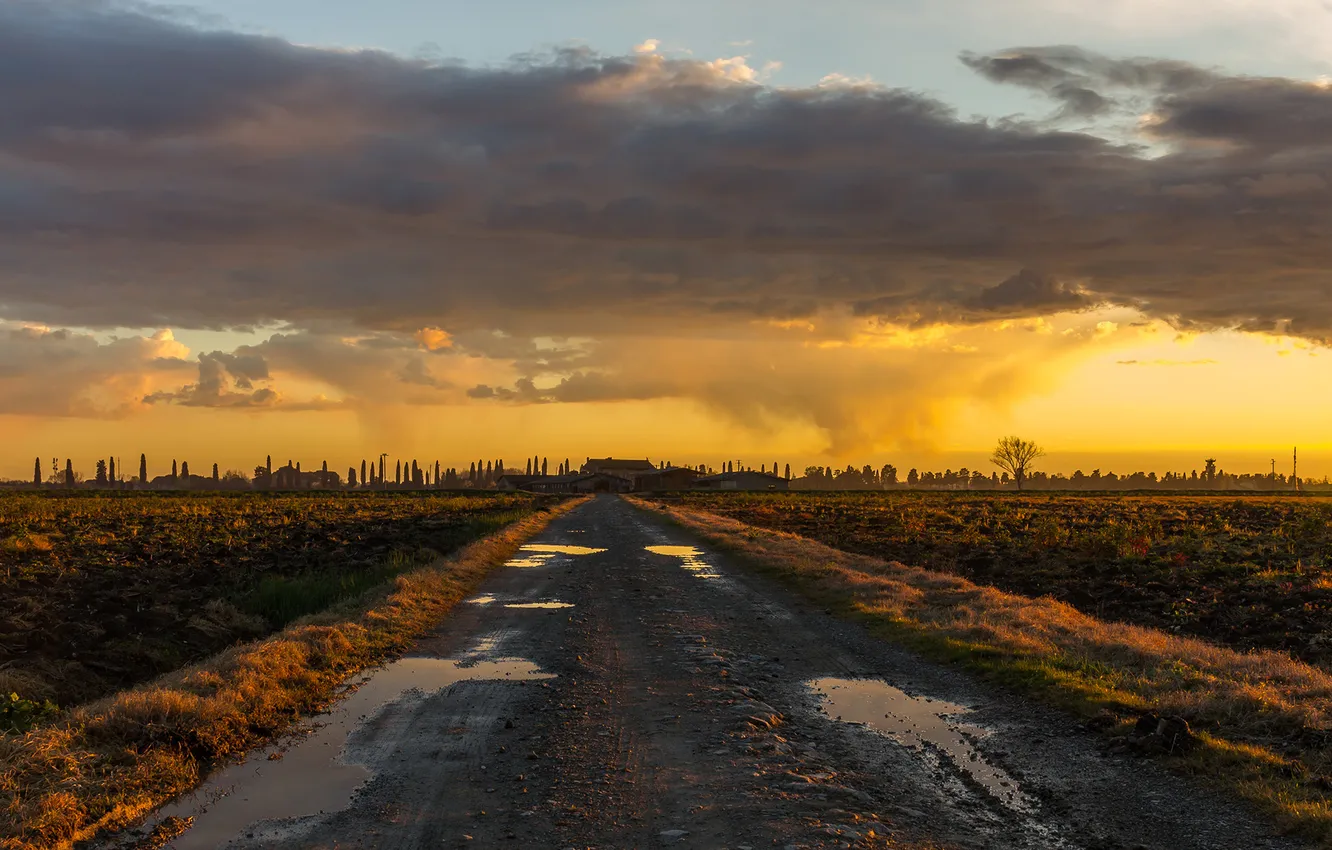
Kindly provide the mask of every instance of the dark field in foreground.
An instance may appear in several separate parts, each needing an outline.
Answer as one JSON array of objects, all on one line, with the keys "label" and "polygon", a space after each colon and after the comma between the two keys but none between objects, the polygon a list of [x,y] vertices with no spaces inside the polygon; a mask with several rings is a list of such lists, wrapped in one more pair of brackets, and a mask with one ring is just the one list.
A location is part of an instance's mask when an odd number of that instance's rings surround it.
[{"label": "dark field in foreground", "polygon": [[[0,494],[0,690],[8,701],[12,690],[26,700],[51,700],[64,705],[94,698],[200,659],[232,643],[271,632],[291,620],[355,596],[401,572],[491,532],[553,500],[522,494],[450,495],[418,494],[62,495]],[[17,710],[14,706],[0,705],[0,721]]]},{"label": "dark field in foreground", "polygon": [[1247,496],[1030,495],[943,493],[713,493],[682,495],[683,504],[755,525],[801,535],[840,549],[950,573],[1026,596],[1050,595],[1092,615],[1206,638],[1231,646],[1282,649],[1311,662],[1332,662],[1332,562],[1332,501],[1311,498]]}]

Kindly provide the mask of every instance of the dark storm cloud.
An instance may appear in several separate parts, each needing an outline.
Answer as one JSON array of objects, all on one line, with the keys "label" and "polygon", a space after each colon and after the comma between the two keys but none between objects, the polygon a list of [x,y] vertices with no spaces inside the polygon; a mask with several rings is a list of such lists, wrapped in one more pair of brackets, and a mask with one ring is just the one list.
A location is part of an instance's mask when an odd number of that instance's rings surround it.
[{"label": "dark storm cloud", "polygon": [[[656,56],[604,57],[576,49],[519,58],[505,67],[478,69],[410,61],[380,53],[314,49],[267,38],[188,26],[132,7],[81,0],[15,0],[0,11],[0,316],[50,324],[221,328],[283,322],[298,331],[329,323],[401,335],[435,325],[458,337],[498,329],[514,339],[625,334],[670,323],[678,333],[845,309],[897,321],[978,321],[1114,302],[1190,327],[1282,328],[1314,338],[1332,337],[1331,242],[1332,93],[1295,80],[1239,78],[1165,59],[1109,59],[1071,47],[1022,49],[962,60],[989,79],[1045,93],[1060,115],[1103,129],[1070,133],[1046,125],[965,120],[944,104],[915,93],[864,85],[779,89],[752,84],[718,65]],[[298,333],[272,349],[318,370],[356,368]],[[429,388],[433,373],[397,359],[393,373]],[[214,367],[243,393],[248,370],[219,360]],[[1141,122],[1156,149],[1122,144]],[[567,393],[597,395],[591,384]]]},{"label": "dark storm cloud", "polygon": [[270,381],[268,364],[263,356],[249,346],[232,353],[218,351],[200,354],[198,358],[198,381],[174,392],[160,391],[147,394],[141,399],[144,404],[167,402],[196,407],[267,407],[279,402],[279,394],[270,387],[255,388],[254,381]]},{"label": "dark storm cloud", "polygon": [[1132,103],[1144,95],[1177,92],[1208,86],[1219,79],[1214,72],[1183,62],[1155,59],[1115,59],[1070,46],[1019,48],[992,55],[962,54],[962,62],[993,82],[1017,85],[1044,93],[1063,103],[1069,115],[1088,117],[1106,112],[1119,103],[1119,97]]},{"label": "dark storm cloud", "polygon": [[1028,269],[1023,269],[1019,273],[992,287],[983,290],[971,300],[971,305],[978,310],[1019,315],[1077,309],[1095,303],[1094,299],[1082,292],[1070,288],[1062,282]]}]

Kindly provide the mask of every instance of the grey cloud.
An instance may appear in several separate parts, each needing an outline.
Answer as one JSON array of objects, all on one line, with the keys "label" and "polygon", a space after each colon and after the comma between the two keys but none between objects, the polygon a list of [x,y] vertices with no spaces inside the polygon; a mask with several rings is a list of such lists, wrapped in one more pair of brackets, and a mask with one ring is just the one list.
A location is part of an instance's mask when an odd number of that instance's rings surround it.
[{"label": "grey cloud", "polygon": [[533,380],[529,378],[519,378],[513,388],[499,387],[494,387],[484,384],[477,385],[469,389],[466,394],[469,398],[478,399],[492,399],[502,401],[527,403],[525,404],[543,403],[557,400],[548,393],[538,390]]},{"label": "grey cloud", "polygon": [[1310,156],[1324,166],[1332,131],[1332,89],[1309,82],[1275,78],[1230,78],[1218,80],[1211,86],[1168,93],[1155,103],[1156,120],[1152,127],[1154,133],[1165,139],[1227,142],[1256,153]]},{"label": "grey cloud", "polygon": [[[369,373],[412,376],[394,340],[427,325],[445,329],[469,352],[468,340],[500,329],[511,339],[629,335],[670,322],[680,332],[844,309],[899,322],[1043,313],[1081,305],[1073,292],[1001,283],[1026,267],[1055,281],[1082,280],[1099,298],[1190,326],[1296,329],[1311,338],[1332,338],[1332,292],[1321,270],[1332,261],[1332,209],[1324,176],[1332,170],[1332,114],[1327,90],[1300,81],[1239,78],[1169,60],[1108,58],[1070,47],[1016,49],[962,60],[986,78],[1044,93],[1066,117],[1094,123],[1098,131],[1067,132],[1041,124],[963,120],[947,105],[913,92],[869,87],[781,89],[727,81],[705,63],[652,56],[607,57],[576,49],[526,56],[498,69],[441,65],[379,53],[320,50],[268,38],[193,27],[131,7],[85,0],[17,0],[0,9],[0,310],[2,316],[77,326],[289,326],[263,356],[287,358],[326,382],[372,398],[391,391]],[[519,353],[524,374],[579,370],[578,350]],[[373,335],[350,355],[300,332],[336,324]],[[1171,150],[1163,157],[1123,143],[1142,111],[1156,116],[1150,131]],[[215,364],[239,382],[256,379]]]},{"label": "grey cloud", "polygon": [[970,305],[981,311],[1025,315],[1037,312],[1053,312],[1083,308],[1095,303],[1090,296],[1053,278],[1028,269],[1023,269],[1015,275],[992,287],[983,290],[970,300]]},{"label": "grey cloud", "polygon": [[1062,103],[1061,117],[1091,117],[1103,114],[1115,105],[1114,101],[1092,88],[1093,78],[1085,71],[1085,54],[1070,48],[1058,51],[1048,49],[1015,51],[995,56],[983,56],[970,53],[963,53],[960,60],[975,71],[993,82],[1013,84],[1039,91]]},{"label": "grey cloud", "polygon": [[175,391],[158,391],[145,395],[142,399],[143,404],[172,403],[195,407],[267,407],[279,402],[279,394],[270,387],[255,389],[254,381],[270,381],[268,364],[263,356],[250,347],[244,347],[232,353],[217,351],[200,354],[198,358],[198,380]]},{"label": "grey cloud", "polygon": [[417,357],[407,361],[398,373],[398,379],[404,383],[418,385],[435,389],[444,389],[452,386],[449,382],[438,377],[431,372],[423,359]]}]

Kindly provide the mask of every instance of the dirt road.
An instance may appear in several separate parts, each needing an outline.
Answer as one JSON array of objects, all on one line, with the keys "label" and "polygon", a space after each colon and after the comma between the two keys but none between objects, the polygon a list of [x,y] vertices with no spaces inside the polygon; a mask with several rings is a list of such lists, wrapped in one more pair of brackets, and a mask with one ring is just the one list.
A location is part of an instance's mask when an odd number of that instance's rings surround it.
[{"label": "dirt road", "polygon": [[872,639],[763,584],[687,535],[613,497],[601,497],[558,520],[406,659],[382,671],[304,740],[238,766],[168,813],[197,816],[195,826],[169,846],[250,848],[459,847],[607,848],[934,847],[1003,848],[1296,848],[1237,804],[1204,791],[1143,759],[1102,755],[1096,738],[1070,721]]}]

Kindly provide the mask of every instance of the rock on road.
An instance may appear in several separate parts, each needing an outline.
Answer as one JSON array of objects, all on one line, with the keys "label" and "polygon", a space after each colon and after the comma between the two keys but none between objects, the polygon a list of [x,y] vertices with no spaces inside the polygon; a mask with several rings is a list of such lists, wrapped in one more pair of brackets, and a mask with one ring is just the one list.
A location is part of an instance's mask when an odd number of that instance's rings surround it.
[{"label": "rock on road", "polygon": [[405,659],[373,677],[315,734],[233,769],[175,809],[197,815],[195,827],[168,846],[252,848],[436,848],[461,847],[604,848],[939,847],[988,848],[1296,848],[1242,807],[1145,761],[1102,754],[1096,739],[1071,720],[860,633],[751,575],[687,534],[613,496],[604,495],[557,519]]}]

